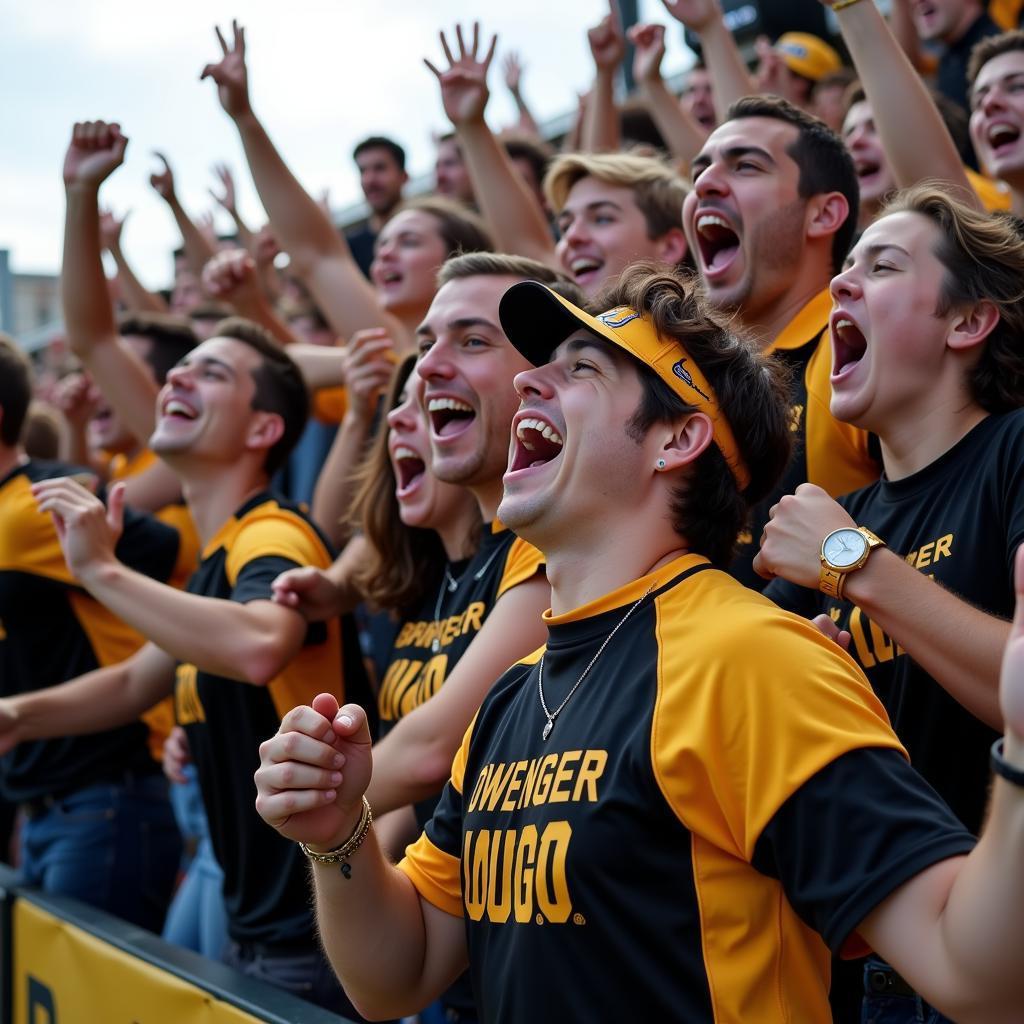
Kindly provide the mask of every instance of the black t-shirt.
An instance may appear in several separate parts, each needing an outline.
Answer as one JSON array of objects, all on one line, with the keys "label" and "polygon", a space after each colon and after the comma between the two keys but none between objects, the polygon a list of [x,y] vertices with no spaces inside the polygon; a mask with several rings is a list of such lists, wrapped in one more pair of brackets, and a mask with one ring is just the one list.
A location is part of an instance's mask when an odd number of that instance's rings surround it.
[{"label": "black t-shirt", "polygon": [[346,239],[355,261],[365,276],[370,278],[370,268],[374,258],[377,234],[367,224],[346,234]]},{"label": "black t-shirt", "polygon": [[[895,482],[885,478],[840,500],[855,521],[876,533],[897,554],[976,608],[1008,620],[1014,611],[1013,565],[1016,549],[1024,538],[1024,410],[987,417],[947,452],[919,472]],[[885,705],[896,732],[910,753],[912,762],[972,832],[979,832],[987,799],[989,749],[997,734],[967,711],[857,607],[777,579],[764,592],[784,607],[810,617],[823,612],[852,634],[850,650]]]},{"label": "black t-shirt", "polygon": [[[463,743],[434,817],[400,865],[425,901],[465,920],[470,966],[483,1021],[495,1022],[666,1021],[822,1022],[827,1019],[828,949],[858,952],[857,927],[867,914],[903,883],[935,862],[970,850],[974,842],[909,765],[876,699],[851,661],[809,623],[779,609],[695,555],[687,555],[565,616],[549,617],[543,684],[549,709],[568,699],[548,738],[538,692],[539,654],[513,667],[492,687]],[[569,694],[600,646],[639,598],[639,603],[570,698]],[[537,984],[555,965],[563,983]]]},{"label": "black t-shirt", "polygon": [[[57,477],[93,474],[87,469],[55,461],[33,460],[16,467],[0,481],[0,695],[9,696],[43,689],[128,658],[145,640],[82,589],[67,567],[49,513],[41,513],[31,492],[32,483]],[[0,792],[7,800],[22,801],[74,790],[130,770],[149,772],[157,770],[146,746],[147,729],[139,722],[86,736],[56,738],[22,743],[0,761]],[[115,550],[119,559],[133,569],[163,582],[171,576],[178,553],[178,532],[149,516],[126,509],[124,531]]]},{"label": "black t-shirt", "polygon": [[965,111],[969,111],[969,102],[967,90],[967,68],[971,51],[977,43],[988,36],[1000,34],[1002,30],[987,14],[982,13],[960,39],[946,48],[940,59],[936,79],[937,90],[958,104]]},{"label": "black t-shirt", "polygon": [[[238,942],[314,943],[306,861],[297,845],[267,826],[255,811],[253,774],[259,765],[259,744],[277,732],[282,716],[298,704],[308,704],[319,692],[333,692],[344,702],[341,626],[338,620],[309,625],[304,646],[286,668],[266,686],[258,686],[204,672],[188,662],[178,665],[175,692],[176,718],[185,728],[198,774],[215,854],[224,871],[224,895],[231,937]],[[327,568],[332,562],[330,548],[310,520],[296,508],[265,492],[247,501],[206,546],[199,567],[186,588],[190,593],[244,603],[271,599],[271,584],[281,571],[305,565]]]}]

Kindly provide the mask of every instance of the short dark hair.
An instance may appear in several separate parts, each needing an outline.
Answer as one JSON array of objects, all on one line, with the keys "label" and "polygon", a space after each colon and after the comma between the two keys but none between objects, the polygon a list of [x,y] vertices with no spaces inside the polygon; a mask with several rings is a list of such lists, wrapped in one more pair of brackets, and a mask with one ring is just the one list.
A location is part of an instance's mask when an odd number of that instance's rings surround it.
[{"label": "short dark hair", "polygon": [[504,132],[500,140],[507,154],[512,160],[521,159],[529,163],[538,186],[542,185],[546,172],[554,156],[554,149],[547,143],[524,133]]},{"label": "short dark hair", "polygon": [[32,372],[29,358],[13,339],[6,334],[0,333],[0,427],[0,442],[11,448],[19,443],[32,395]]},{"label": "short dark hair", "polygon": [[356,144],[351,157],[355,160],[365,151],[376,149],[386,150],[392,158],[400,171],[405,171],[406,163],[406,154],[404,148],[392,139],[382,136],[371,136]]},{"label": "short dark hair", "polygon": [[262,364],[251,372],[256,386],[251,406],[255,410],[275,413],[281,416],[284,426],[282,436],[267,452],[265,463],[266,472],[271,475],[282,465],[304,431],[309,415],[310,402],[307,387],[298,367],[266,330],[257,324],[241,317],[229,317],[216,325],[214,336],[236,340],[256,350],[262,357]]},{"label": "short dark hair", "polygon": [[415,210],[430,214],[438,223],[438,229],[449,257],[464,252],[488,251],[494,247],[486,224],[479,215],[459,201],[440,195],[428,195],[405,201],[395,211]]},{"label": "short dark hair", "polygon": [[783,121],[794,126],[798,132],[797,138],[787,151],[799,168],[798,193],[802,199],[836,191],[844,196],[849,206],[849,215],[833,236],[832,253],[832,273],[839,273],[853,240],[858,217],[859,185],[852,158],[843,141],[825,123],[777,96],[747,96],[733,103],[728,110],[726,120],[760,117]]},{"label": "short dark hair", "polygon": [[1024,31],[1017,29],[982,38],[972,49],[968,60],[967,73],[968,91],[972,92],[975,81],[983,66],[996,57],[1008,52],[1019,51],[1024,51]]},{"label": "short dark hair", "polygon": [[946,270],[936,315],[944,316],[954,308],[969,307],[985,300],[993,304],[999,313],[999,322],[983,343],[982,353],[967,377],[973,400],[990,413],[1008,412],[1024,405],[1024,241],[1009,217],[987,214],[967,205],[936,184],[924,182],[894,195],[881,211],[880,218],[893,213],[912,212],[928,218],[938,229],[941,237],[933,253]]},{"label": "short dark hair", "polygon": [[582,291],[568,276],[539,261],[523,256],[485,252],[459,255],[451,258],[442,265],[438,275],[438,289],[451,281],[478,276],[508,276],[540,282],[577,306],[582,306],[585,301]]},{"label": "short dark hair", "polygon": [[178,364],[188,352],[198,344],[198,338],[188,318],[155,312],[138,311],[126,315],[119,319],[118,327],[120,335],[145,338],[151,342],[144,360],[150,365],[159,384],[163,384],[170,369]]},{"label": "short dark hair", "polygon": [[[673,526],[692,548],[722,568],[729,565],[735,554],[738,537],[748,521],[750,507],[772,491],[788,464],[793,440],[789,424],[789,391],[786,373],[779,361],[760,353],[754,345],[726,328],[705,306],[697,286],[689,276],[670,271],[662,264],[646,260],[632,265],[590,305],[595,312],[625,305],[649,317],[660,336],[679,340],[713,387],[722,413],[731,426],[741,456],[750,473],[750,482],[741,493],[735,476],[717,445],[711,444],[693,464],[685,479],[673,494],[671,509]],[[662,379],[642,363],[638,366],[644,396],[626,430],[639,440],[657,423],[674,421],[698,408],[686,404]]]}]

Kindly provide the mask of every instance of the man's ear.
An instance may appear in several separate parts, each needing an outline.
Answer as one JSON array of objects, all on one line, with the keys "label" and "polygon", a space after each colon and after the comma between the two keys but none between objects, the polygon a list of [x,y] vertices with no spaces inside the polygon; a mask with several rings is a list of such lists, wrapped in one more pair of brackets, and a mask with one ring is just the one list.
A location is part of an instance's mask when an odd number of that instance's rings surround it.
[{"label": "man's ear", "polygon": [[250,450],[262,450],[266,451],[273,447],[283,436],[285,426],[283,417],[278,413],[263,411],[258,411],[253,414],[246,437],[246,447]]},{"label": "man's ear", "polygon": [[663,235],[657,239],[656,246],[658,259],[671,265],[675,265],[681,262],[686,256],[688,252],[688,244],[682,227],[672,227]]},{"label": "man's ear", "polygon": [[950,325],[946,341],[948,347],[956,351],[965,351],[982,344],[995,328],[1000,319],[999,312],[990,300],[982,300],[967,309],[955,314]]},{"label": "man's ear", "polygon": [[[703,413],[695,412],[668,428],[670,431],[657,455],[658,462],[657,467],[661,472],[668,472],[692,464],[707,448],[713,441],[713,428],[711,418]],[[661,466],[663,460],[665,465]]]},{"label": "man's ear", "polygon": [[845,196],[838,192],[831,192],[813,196],[808,200],[806,233],[808,238],[829,238],[836,234],[846,221],[850,214],[849,204]]}]

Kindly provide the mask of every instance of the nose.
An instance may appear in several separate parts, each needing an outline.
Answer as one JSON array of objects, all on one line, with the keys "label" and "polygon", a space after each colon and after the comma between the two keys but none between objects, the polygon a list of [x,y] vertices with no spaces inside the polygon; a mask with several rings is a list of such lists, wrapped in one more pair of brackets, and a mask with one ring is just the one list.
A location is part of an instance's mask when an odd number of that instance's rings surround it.
[{"label": "nose", "polygon": [[417,416],[420,415],[418,408],[412,400],[406,400],[391,410],[385,418],[389,429],[404,433],[415,429]]},{"label": "nose", "polygon": [[417,360],[415,371],[423,381],[427,382],[452,379],[455,373],[441,341],[436,341]]},{"label": "nose", "polygon": [[726,195],[729,189],[721,172],[721,167],[716,163],[711,163],[702,171],[693,183],[693,190],[699,198]]},{"label": "nose", "polygon": [[168,371],[165,379],[167,384],[182,387],[191,385],[192,374],[190,365],[186,363],[181,363],[174,366]]},{"label": "nose", "polygon": [[531,398],[540,398],[549,399],[555,396],[551,380],[553,363],[549,363],[538,367],[533,367],[516,375],[513,382],[516,392],[522,401]]},{"label": "nose", "polygon": [[984,94],[979,104],[979,107],[983,113],[988,114],[994,113],[1004,109],[1005,105],[1003,101],[1002,90],[998,85],[993,85]]},{"label": "nose", "polygon": [[839,302],[843,299],[857,297],[860,293],[860,286],[854,271],[854,266],[847,268],[831,279],[830,286],[830,293],[834,301]]},{"label": "nose", "polygon": [[563,238],[567,244],[584,244],[591,239],[591,235],[583,217],[574,217],[563,233]]}]

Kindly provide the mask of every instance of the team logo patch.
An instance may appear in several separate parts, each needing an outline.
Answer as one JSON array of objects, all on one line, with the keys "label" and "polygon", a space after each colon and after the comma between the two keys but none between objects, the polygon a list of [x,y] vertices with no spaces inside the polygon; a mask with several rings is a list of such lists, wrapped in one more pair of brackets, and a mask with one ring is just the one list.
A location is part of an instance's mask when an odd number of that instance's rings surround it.
[{"label": "team logo patch", "polygon": [[684,357],[672,366],[672,373],[682,380],[691,388],[703,397],[706,401],[710,402],[710,397],[706,394],[698,387],[689,371],[685,366],[686,359]]},{"label": "team logo patch", "polygon": [[601,314],[596,317],[600,322],[613,329],[617,329],[640,317],[639,313],[626,307],[618,307]]}]

